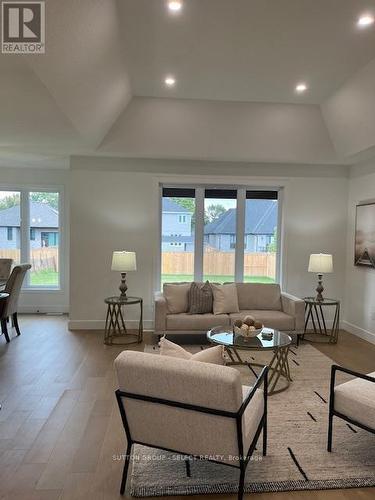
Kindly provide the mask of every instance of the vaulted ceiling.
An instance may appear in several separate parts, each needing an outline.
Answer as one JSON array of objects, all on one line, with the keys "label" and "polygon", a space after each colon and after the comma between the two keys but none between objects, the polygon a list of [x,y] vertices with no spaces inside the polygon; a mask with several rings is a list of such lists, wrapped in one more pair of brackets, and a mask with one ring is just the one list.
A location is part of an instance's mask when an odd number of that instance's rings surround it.
[{"label": "vaulted ceiling", "polygon": [[[0,55],[0,165],[63,166],[70,155],[98,155],[128,157],[171,158],[322,164],[347,164],[373,153],[375,148],[375,26],[362,30],[357,29],[356,20],[363,12],[375,12],[375,0],[184,0],[182,12],[171,16],[163,0],[46,0],[46,54],[32,56]],[[295,94],[294,87],[298,81],[306,81],[309,89],[303,94]],[[176,86],[167,89],[164,83],[166,74],[176,77]]]}]

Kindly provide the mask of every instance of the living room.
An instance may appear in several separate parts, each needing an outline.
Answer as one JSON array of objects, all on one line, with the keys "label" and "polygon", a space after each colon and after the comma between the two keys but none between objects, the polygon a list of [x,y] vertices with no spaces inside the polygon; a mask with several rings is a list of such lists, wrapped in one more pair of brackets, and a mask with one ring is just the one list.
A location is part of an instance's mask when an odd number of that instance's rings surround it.
[{"label": "living room", "polygon": [[[18,2],[3,2],[0,98],[2,105],[0,159],[0,260],[12,262],[6,273],[0,261],[2,331],[0,338],[0,499],[119,498],[124,466],[129,458],[124,497],[182,497],[241,498],[241,474],[245,498],[373,498],[375,482],[374,420],[375,324],[375,118],[375,2],[358,0],[260,2],[256,0],[112,0],[102,1],[46,0],[24,12]],[[234,446],[233,455],[247,455],[229,465],[192,458],[202,455],[224,456],[223,444],[230,431],[219,422],[225,416],[195,414],[191,408],[158,405],[148,397],[234,413],[230,396],[220,400],[219,382],[235,392],[238,384],[257,389],[246,403],[250,414],[261,390],[267,405],[246,451]],[[331,365],[354,371],[358,377],[334,368],[337,387],[353,379],[350,394],[363,398],[352,403],[366,418],[334,414],[332,451],[327,451],[330,416],[334,410]],[[40,25],[25,26],[41,38],[38,45],[29,36],[21,50],[12,20],[36,16]],[[141,402],[114,396],[117,389],[147,398]],[[181,385],[175,390],[165,379],[168,366]],[[202,363],[210,353],[221,353],[219,362]],[[196,383],[190,363],[201,378],[195,393],[187,388]],[[187,425],[173,428],[178,411]],[[193,289],[199,300],[192,314]],[[262,456],[262,439],[267,443],[267,454]]]}]

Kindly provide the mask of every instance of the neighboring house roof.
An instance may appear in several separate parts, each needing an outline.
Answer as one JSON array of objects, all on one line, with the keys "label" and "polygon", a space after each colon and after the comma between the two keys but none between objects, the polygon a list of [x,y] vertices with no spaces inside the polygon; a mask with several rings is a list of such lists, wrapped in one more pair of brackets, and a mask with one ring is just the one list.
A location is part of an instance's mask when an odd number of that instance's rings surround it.
[{"label": "neighboring house roof", "polygon": [[173,201],[169,198],[163,197],[162,202],[162,212],[166,212],[181,213],[192,214],[189,210],[184,207]]},{"label": "neighboring house roof", "polygon": [[[268,234],[273,234],[275,229],[277,226],[277,201],[271,200],[260,200],[247,200],[246,205],[245,234],[253,234],[257,235]],[[218,218],[205,226],[204,231],[205,235],[212,234],[236,234],[236,209],[229,209]]]},{"label": "neighboring house roof", "polygon": [[[35,228],[58,228],[58,212],[49,205],[45,203],[30,201],[30,227]],[[20,227],[20,206],[14,206],[6,209],[0,210],[0,226],[16,227]]]},{"label": "neighboring house roof", "polygon": [[193,236],[175,236],[163,235],[162,238],[162,242],[167,243],[173,242],[188,243],[192,243],[195,241],[194,240]]}]

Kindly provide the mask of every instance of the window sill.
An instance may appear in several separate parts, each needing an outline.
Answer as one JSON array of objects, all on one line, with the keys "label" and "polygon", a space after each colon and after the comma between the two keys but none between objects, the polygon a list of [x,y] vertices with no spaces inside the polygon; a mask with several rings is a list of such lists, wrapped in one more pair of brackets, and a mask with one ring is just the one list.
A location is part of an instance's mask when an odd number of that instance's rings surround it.
[{"label": "window sill", "polygon": [[40,286],[38,287],[26,287],[22,289],[22,293],[27,293],[32,292],[30,293],[39,292],[63,292],[63,289],[60,287],[53,287],[45,286],[47,287]]}]

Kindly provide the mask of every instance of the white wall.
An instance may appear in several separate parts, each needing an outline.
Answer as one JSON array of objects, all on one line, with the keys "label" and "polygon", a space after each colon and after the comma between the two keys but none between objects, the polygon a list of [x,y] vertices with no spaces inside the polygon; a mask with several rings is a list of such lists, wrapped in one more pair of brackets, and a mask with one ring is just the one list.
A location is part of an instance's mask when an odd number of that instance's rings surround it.
[{"label": "white wall", "polygon": [[322,164],[339,162],[335,152],[319,107],[314,105],[210,101],[182,99],[163,99],[135,97],[104,139],[99,149],[100,153],[131,158],[180,158],[206,160],[259,161],[281,163],[281,162]]},{"label": "white wall", "polygon": [[375,146],[375,59],[348,80],[321,106],[323,115],[332,140],[337,152],[340,157],[354,156]]},{"label": "white wall", "polygon": [[[152,163],[128,160],[86,159],[75,158],[72,162],[71,185],[71,263],[70,328],[102,328],[105,311],[103,299],[107,296],[116,294],[120,276],[110,270],[112,250],[121,249],[137,251],[138,271],[128,274],[129,293],[143,297],[145,302],[145,327],[151,327],[153,316],[153,293],[157,268],[159,213],[159,181],[174,183],[183,182],[190,183],[209,182],[233,184],[266,186],[285,186],[285,197],[283,209],[284,248],[283,277],[284,289],[300,296],[313,293],[316,285],[316,276],[307,273],[308,255],[313,252],[329,252],[335,255],[335,273],[325,279],[327,295],[342,298],[344,286],[347,199],[347,169],[325,168],[324,177],[316,177],[316,168],[299,167],[299,176],[290,176],[295,168],[283,167],[276,169],[279,175],[275,175],[275,167],[226,164],[223,169],[218,166],[209,165],[210,175],[201,175],[206,171],[205,164],[198,163],[201,176],[193,172],[197,165],[184,163],[183,168],[178,168],[178,161],[174,167],[174,173],[156,173]],[[134,320],[137,316],[133,313],[128,316]]]},{"label": "white wall", "polygon": [[[347,249],[346,272],[346,296],[345,307],[344,326],[347,330],[375,343],[375,270],[362,267],[354,266],[355,213],[357,203],[369,200],[375,200],[375,162],[365,168],[353,168],[349,182],[348,213]],[[373,173],[361,174],[372,168]]]},{"label": "white wall", "polygon": [[64,258],[60,260],[61,270],[61,274],[63,278],[61,290],[40,291],[38,290],[26,290],[21,293],[20,304],[20,312],[67,312],[69,308],[69,276],[67,271],[69,267],[69,171],[56,169],[52,170],[44,169],[20,168],[0,168],[0,188],[18,188],[37,189],[43,187],[61,187],[63,191],[63,217],[64,225],[62,229],[62,235],[61,244],[63,249]]}]

